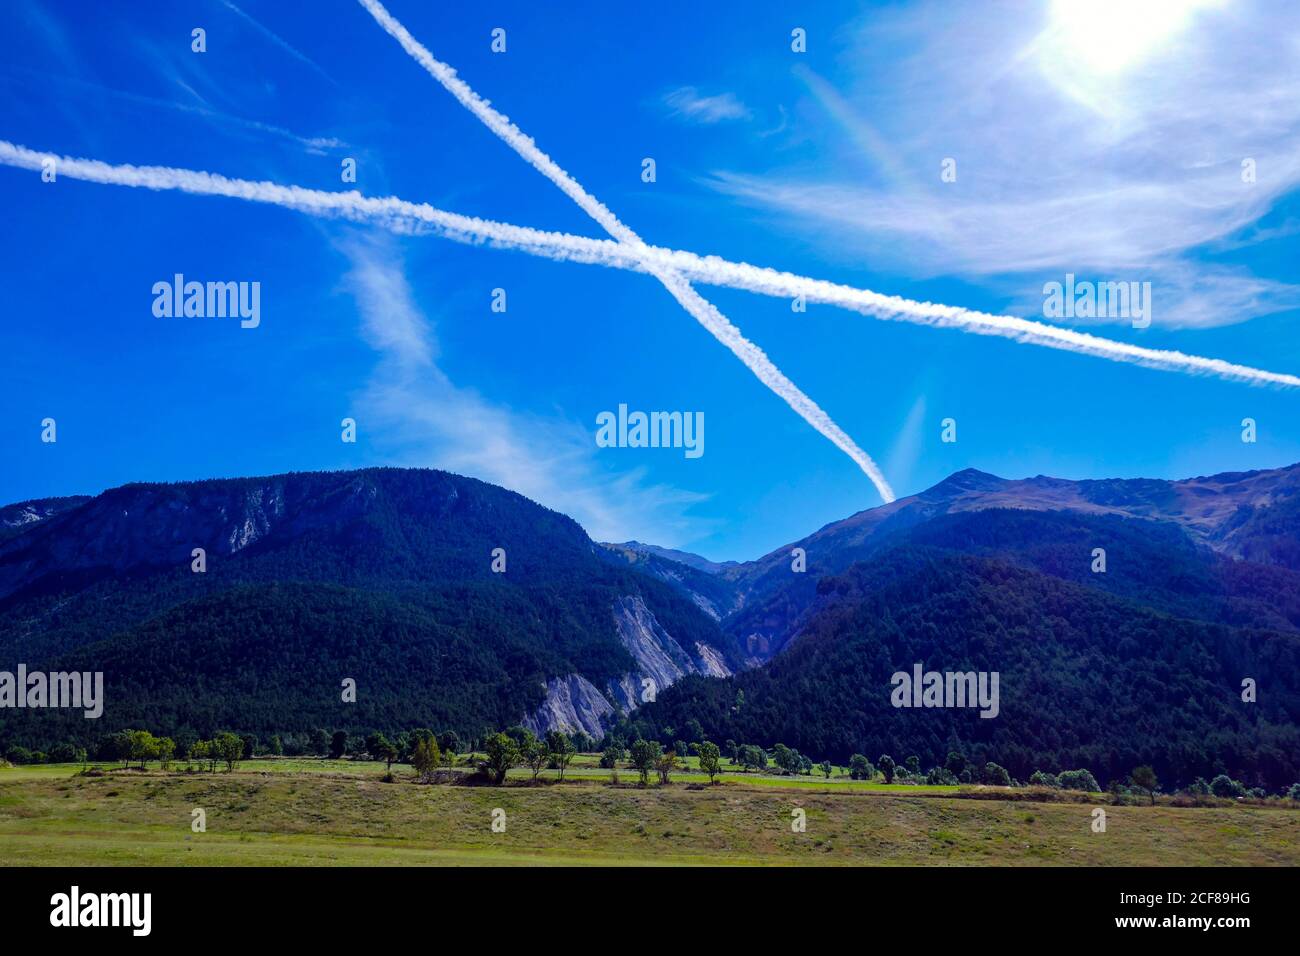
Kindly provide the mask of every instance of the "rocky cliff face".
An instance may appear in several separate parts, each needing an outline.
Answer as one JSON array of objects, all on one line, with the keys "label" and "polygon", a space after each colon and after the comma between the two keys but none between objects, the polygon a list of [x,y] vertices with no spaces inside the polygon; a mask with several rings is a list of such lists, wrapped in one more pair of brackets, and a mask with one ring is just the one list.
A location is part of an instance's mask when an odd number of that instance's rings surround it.
[{"label": "rocky cliff face", "polygon": [[616,708],[629,713],[689,673],[726,678],[732,673],[722,652],[711,645],[697,641],[690,652],[662,626],[640,595],[624,595],[614,602],[612,612],[619,639],[634,661],[633,669],[606,684],[603,692],[577,674],[549,681],[546,686],[546,698],[542,705],[525,719],[524,725],[539,733],[555,729],[572,732],[580,729],[599,739]]}]

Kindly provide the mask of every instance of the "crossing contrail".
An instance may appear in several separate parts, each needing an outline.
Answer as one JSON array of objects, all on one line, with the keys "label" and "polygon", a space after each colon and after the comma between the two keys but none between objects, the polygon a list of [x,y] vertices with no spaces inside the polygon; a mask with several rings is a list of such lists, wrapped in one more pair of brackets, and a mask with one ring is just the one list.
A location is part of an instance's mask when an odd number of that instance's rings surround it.
[{"label": "crossing contrail", "polygon": [[952,328],[1156,369],[1206,375],[1245,384],[1300,387],[1300,377],[1174,351],[1145,348],[1018,317],[991,314],[935,303],[921,302],[716,257],[653,246],[633,250],[617,242],[531,228],[457,214],[393,197],[364,197],[358,191],[334,192],[231,178],[207,172],[156,166],[113,165],[96,160],[57,156],[0,140],[0,164],[38,171],[49,161],[58,176],[106,184],[228,197],[289,208],[306,213],[376,224],[402,234],[429,232],[471,245],[488,245],[552,259],[648,273],[652,264],[672,269],[692,281],[789,299],[802,295],[808,301],[836,306],[876,318]]},{"label": "crossing contrail", "polygon": [[[500,139],[565,193],[616,240],[636,251],[645,247],[643,240],[548,156],[526,134],[474,92],[450,66],[436,59],[376,0],[358,0],[384,30],[397,39],[405,51]],[[745,364],[760,381],[781,398],[808,423],[850,457],[870,479],[886,504],[896,499],[893,490],[874,461],[818,405],[798,388],[773,362],[713,305],[699,295],[681,274],[652,262],[645,271],[657,278],[684,309]]]}]

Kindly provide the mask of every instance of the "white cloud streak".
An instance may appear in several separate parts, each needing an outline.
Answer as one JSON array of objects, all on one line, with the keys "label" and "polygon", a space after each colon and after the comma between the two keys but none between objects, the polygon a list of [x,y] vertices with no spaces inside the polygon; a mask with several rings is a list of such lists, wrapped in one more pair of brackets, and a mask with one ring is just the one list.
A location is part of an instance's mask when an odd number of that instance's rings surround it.
[{"label": "white cloud streak", "polygon": [[[473,91],[450,66],[436,59],[376,0],[358,0],[382,28],[397,40],[406,52],[491,131],[568,196],[615,239],[635,251],[647,248],[641,238],[552,160],[534,141]],[[851,458],[870,479],[885,502],[892,502],[896,495],[873,460],[829,416],[772,363],[763,351],[747,339],[718,309],[701,297],[681,275],[651,261],[645,271],[658,279],[683,308],[745,364],[755,376],[807,422]]]},{"label": "white cloud streak", "polygon": [[671,91],[664,96],[664,102],[670,109],[672,116],[699,123],[712,124],[730,120],[744,120],[750,117],[750,111],[733,93],[727,92],[715,95],[702,95],[694,86],[684,86]]},{"label": "white cloud streak", "polygon": [[538,418],[491,402],[472,389],[457,385],[439,365],[435,318],[422,309],[411,286],[398,244],[369,236],[347,236],[334,244],[349,262],[342,286],[355,300],[363,337],[380,359],[364,389],[355,398],[358,416],[390,462],[410,466],[437,467],[499,484],[575,518],[597,540],[624,540],[629,536],[669,540],[678,545],[697,538],[712,524],[689,513],[709,496],[647,481],[643,468],[613,476],[604,469],[590,431],[574,421]]},{"label": "white cloud streak", "polygon": [[281,206],[315,215],[374,223],[399,234],[430,232],[470,245],[485,244],[553,259],[654,274],[653,269],[675,271],[688,280],[788,299],[802,294],[809,302],[833,305],[875,318],[948,328],[1163,370],[1202,375],[1253,385],[1300,387],[1300,377],[1174,351],[1145,348],[1031,320],[898,297],[715,257],[652,246],[633,249],[616,242],[541,230],[456,214],[393,197],[371,198],[354,191],[331,192],[230,178],[200,171],[151,166],[111,165],[97,160],[57,157],[0,140],[0,164],[39,172],[46,159],[54,159],[59,176],[106,184],[222,196]]}]

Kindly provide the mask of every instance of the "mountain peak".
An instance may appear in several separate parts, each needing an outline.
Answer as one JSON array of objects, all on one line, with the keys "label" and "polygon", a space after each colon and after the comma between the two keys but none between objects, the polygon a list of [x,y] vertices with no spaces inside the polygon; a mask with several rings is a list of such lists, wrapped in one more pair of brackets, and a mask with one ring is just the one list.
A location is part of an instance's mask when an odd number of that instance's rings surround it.
[{"label": "mountain peak", "polygon": [[954,473],[917,496],[927,498],[941,497],[946,498],[966,493],[992,490],[1005,484],[1006,480],[995,475],[972,468],[967,468]]}]

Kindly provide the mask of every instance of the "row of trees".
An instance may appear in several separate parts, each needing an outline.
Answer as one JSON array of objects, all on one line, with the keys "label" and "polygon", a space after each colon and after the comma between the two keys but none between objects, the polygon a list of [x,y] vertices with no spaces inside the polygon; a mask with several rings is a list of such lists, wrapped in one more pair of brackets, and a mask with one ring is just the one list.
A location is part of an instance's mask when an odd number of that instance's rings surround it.
[{"label": "row of trees", "polygon": [[[643,786],[654,776],[667,785],[687,755],[697,756],[700,770],[714,783],[723,769],[723,752],[742,773],[773,769],[780,774],[811,775],[818,770],[829,780],[835,769],[829,761],[818,763],[779,742],[770,749],[728,740],[724,749],[707,740],[691,743],[678,740],[666,749],[658,740],[639,738],[627,745],[621,737],[609,735],[599,743],[581,731],[573,735],[553,730],[540,737],[518,724],[477,741],[483,754],[475,768],[494,784],[504,783],[511,768],[527,766],[535,782],[543,769],[556,769],[561,782],[576,753],[601,750],[600,767],[617,770],[622,764],[637,772]],[[228,771],[253,755],[282,752],[278,735],[263,749],[252,735],[223,731],[208,739],[190,739],[179,745],[172,737],[155,737],[150,731],[125,729],[105,736],[95,748],[95,759],[121,761],[124,766],[158,761],[165,770],[178,759],[214,772],[221,763]],[[450,778],[462,743],[455,732],[418,728],[389,737],[378,731],[359,738],[344,731],[319,732],[321,754],[337,759],[350,755],[384,761],[389,772],[394,762],[409,763],[423,782]],[[1013,787],[1025,786],[998,763],[971,764],[962,753],[950,750],[943,765],[923,771],[918,757],[910,756],[900,765],[888,754],[882,754],[874,764],[862,753],[852,754],[847,770],[853,780],[937,785],[974,784]],[[1268,793],[1221,774],[1208,781],[1200,777],[1179,793],[1192,797],[1263,798]],[[1113,780],[1108,791],[1119,800],[1138,795],[1153,803],[1162,786],[1152,766],[1140,765],[1125,780]],[[1028,786],[1095,792],[1102,789],[1089,769],[1056,772],[1036,771],[1028,778]],[[5,755],[13,763],[87,763],[87,749],[70,743],[53,746],[47,755],[12,746]],[[1285,792],[1291,800],[1300,800],[1300,782]]]}]

